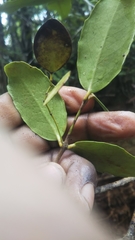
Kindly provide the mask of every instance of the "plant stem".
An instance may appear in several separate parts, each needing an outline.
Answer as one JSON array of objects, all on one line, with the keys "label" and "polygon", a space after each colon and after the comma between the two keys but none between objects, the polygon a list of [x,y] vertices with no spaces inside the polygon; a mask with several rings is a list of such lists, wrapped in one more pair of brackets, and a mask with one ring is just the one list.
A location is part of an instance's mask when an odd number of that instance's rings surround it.
[{"label": "plant stem", "polygon": [[85,94],[87,95],[85,95],[83,100],[75,117],[69,129],[64,141],[62,146],[57,156],[56,161],[57,162],[58,162],[65,151],[66,150],[68,149],[68,143],[69,137],[71,134],[77,120],[80,115],[82,110],[84,106],[91,97],[93,97],[93,95],[88,93]]},{"label": "plant stem", "polygon": [[98,97],[94,95],[96,94],[92,94],[92,95],[99,104],[104,111],[109,111],[105,106],[98,98]]},{"label": "plant stem", "polygon": [[58,163],[63,154],[68,148],[68,142],[67,145],[65,141],[64,141],[62,146],[59,151],[57,156],[55,162]]},{"label": "plant stem", "polygon": [[75,124],[78,118],[79,117],[82,110],[84,106],[87,102],[89,100],[89,96],[90,95],[86,94],[83,100],[77,113],[74,119],[72,124],[69,129],[69,130],[65,139],[65,141],[67,141],[70,135],[71,134]]},{"label": "plant stem", "polygon": [[81,113],[82,110],[84,106],[90,98],[94,97],[96,101],[97,101],[104,111],[109,111],[101,101],[92,93],[87,92],[86,95],[85,95],[83,100],[75,117],[69,129],[64,141],[60,150],[57,156],[56,161],[57,162],[58,162],[65,151],[65,150],[70,149],[72,148],[73,144],[68,145],[69,137],[70,136],[72,132],[76,122]]},{"label": "plant stem", "polygon": [[49,78],[52,83],[53,78],[53,74],[50,73],[50,74]]}]

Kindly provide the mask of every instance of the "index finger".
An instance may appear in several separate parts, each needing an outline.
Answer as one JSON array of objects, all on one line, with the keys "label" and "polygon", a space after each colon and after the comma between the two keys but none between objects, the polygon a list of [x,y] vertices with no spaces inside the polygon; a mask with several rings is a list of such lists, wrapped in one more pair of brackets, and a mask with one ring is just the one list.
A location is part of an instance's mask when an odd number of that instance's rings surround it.
[{"label": "index finger", "polygon": [[[60,89],[59,93],[65,102],[66,106],[66,108],[69,114],[73,114],[77,113],[85,95],[86,95],[86,91],[83,89],[78,88],[76,87],[72,87],[64,86]],[[86,112],[90,112],[93,109],[94,105],[94,98],[90,98],[82,110],[82,113]]]},{"label": "index finger", "polygon": [[[89,139],[89,140],[110,141],[115,141],[123,139],[127,139],[131,138],[135,136],[135,113],[127,111],[115,111],[113,112],[101,112],[86,114],[81,115],[78,119],[75,125],[69,140],[71,144],[72,143],[76,141]],[[72,123],[74,118],[70,117],[69,119],[68,117],[68,128]]]},{"label": "index finger", "polygon": [[[12,99],[8,93],[5,93],[0,96],[0,124],[9,129],[13,129],[19,126],[23,123],[23,121],[19,113],[15,107],[13,103]],[[65,86],[61,88],[60,93],[61,96],[65,102],[67,110],[69,114],[72,114],[77,112],[85,94],[86,94],[86,91],[85,90],[73,87],[67,87]],[[83,113],[92,109],[94,104],[94,99],[90,99],[83,110]]]}]

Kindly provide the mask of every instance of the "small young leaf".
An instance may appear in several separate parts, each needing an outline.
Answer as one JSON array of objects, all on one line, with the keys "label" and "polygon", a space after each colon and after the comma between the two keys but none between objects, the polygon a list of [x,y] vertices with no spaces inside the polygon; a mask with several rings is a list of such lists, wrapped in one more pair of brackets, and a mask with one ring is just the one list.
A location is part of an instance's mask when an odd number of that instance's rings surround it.
[{"label": "small young leaf", "polygon": [[77,62],[79,78],[80,82],[85,89],[90,93],[94,93],[100,90],[110,83],[115,76],[120,72],[122,65],[129,51],[130,46],[133,40],[134,35],[135,31],[135,0],[101,0],[96,6],[89,18],[86,20],[83,28],[78,46],[78,62]]},{"label": "small young leaf", "polygon": [[63,66],[68,60],[71,54],[72,49],[72,45],[70,36],[65,28],[60,22],[55,19],[50,19],[45,23],[41,26],[36,35],[34,41],[34,52],[37,60],[40,65],[51,73],[55,72]]},{"label": "small young leaf", "polygon": [[[8,91],[11,96],[16,107],[25,123],[31,128],[31,130],[43,138],[49,140],[56,140],[61,141],[61,137],[64,133],[66,128],[67,122],[67,115],[64,102],[61,98],[59,94],[56,94],[53,99],[49,102],[47,106],[43,106],[43,102],[45,97],[45,94],[50,85],[50,81],[47,76],[43,74],[43,72],[36,68],[31,66],[24,62],[13,62],[5,66],[5,71],[8,77]],[[52,86],[53,89],[53,83]]]},{"label": "small young leaf", "polygon": [[66,82],[68,79],[70,75],[70,71],[68,72],[67,72],[57,84],[56,86],[55,84],[55,86],[52,90],[47,93],[47,96],[44,102],[44,105],[46,105],[56,94]]},{"label": "small young leaf", "polygon": [[71,145],[71,149],[78,154],[82,156],[92,162],[98,172],[107,173],[123,177],[135,176],[135,156],[134,156],[129,153],[124,149],[116,145],[102,142],[86,141],[80,141]]}]

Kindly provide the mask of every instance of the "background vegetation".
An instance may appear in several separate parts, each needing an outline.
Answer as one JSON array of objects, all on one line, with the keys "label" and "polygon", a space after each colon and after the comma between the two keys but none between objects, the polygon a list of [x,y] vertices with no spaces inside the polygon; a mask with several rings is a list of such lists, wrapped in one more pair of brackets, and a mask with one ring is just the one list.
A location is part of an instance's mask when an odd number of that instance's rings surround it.
[{"label": "background vegetation", "polygon": [[[71,70],[72,74],[67,84],[75,86],[81,87],[78,80],[77,72],[76,67],[77,49],[77,45],[83,23],[92,10],[97,1],[95,0],[91,1],[85,0],[73,0],[69,13],[67,14],[63,8],[63,12],[59,11],[56,11],[56,6],[47,4],[35,6],[29,6],[21,8],[14,12],[4,13],[1,10],[0,19],[0,94],[6,91],[6,86],[7,84],[6,77],[3,71],[3,66],[8,63],[12,61],[19,61],[23,60],[32,65],[35,65],[39,67],[34,57],[33,52],[33,40],[37,30],[45,21],[51,18],[55,18],[61,21],[70,33],[72,39],[73,49],[71,58],[68,62],[61,70],[56,73],[54,77],[54,81],[57,81],[67,70]],[[122,71],[112,83],[103,90],[98,93],[98,96],[110,110],[135,110],[135,71],[134,67],[135,61],[135,43],[133,43],[130,53],[123,67]],[[96,111],[101,109],[97,106],[95,106]]]}]

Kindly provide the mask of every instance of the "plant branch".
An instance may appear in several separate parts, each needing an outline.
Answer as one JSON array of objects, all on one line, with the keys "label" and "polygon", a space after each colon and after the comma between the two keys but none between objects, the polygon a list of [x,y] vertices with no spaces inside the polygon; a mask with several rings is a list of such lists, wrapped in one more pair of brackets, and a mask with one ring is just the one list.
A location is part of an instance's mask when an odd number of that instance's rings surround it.
[{"label": "plant branch", "polygon": [[98,193],[102,193],[107,191],[110,190],[111,190],[117,187],[123,186],[128,183],[134,181],[135,181],[135,177],[126,177],[128,178],[124,178],[120,180],[116,181],[112,183],[107,184],[96,188],[96,195]]},{"label": "plant branch", "polygon": [[88,93],[87,91],[86,95],[85,95],[83,100],[75,117],[69,129],[64,141],[62,146],[57,156],[56,161],[57,162],[58,162],[65,151],[67,148],[68,150],[68,145],[69,137],[71,134],[77,120],[80,115],[82,110],[84,106],[91,97],[93,97],[93,95]]},{"label": "plant branch", "polygon": [[127,236],[131,238],[129,239],[135,239],[135,208],[134,210],[131,221],[129,227],[128,231],[126,235]]},{"label": "plant branch", "polygon": [[91,96],[88,92],[84,97],[84,98],[76,115],[70,127],[66,137],[65,140],[66,141],[68,142],[68,139],[71,134],[77,120],[80,115],[82,110],[84,106],[91,97],[93,97],[92,93]]},{"label": "plant branch", "polygon": [[116,240],[134,240],[135,238],[135,210],[134,210],[130,224],[128,230],[127,234],[122,238]]},{"label": "plant branch", "polygon": [[103,109],[104,111],[108,111],[108,110],[102,102],[92,93],[87,92],[86,95],[85,95],[83,100],[75,117],[70,127],[63,143],[62,147],[59,152],[57,157],[56,162],[58,162],[61,157],[66,149],[70,149],[71,147],[71,145],[68,145],[69,140],[69,136],[70,136],[72,132],[78,118],[79,117],[84,106],[90,98],[94,97],[99,104]]}]

